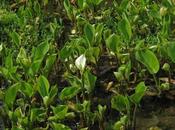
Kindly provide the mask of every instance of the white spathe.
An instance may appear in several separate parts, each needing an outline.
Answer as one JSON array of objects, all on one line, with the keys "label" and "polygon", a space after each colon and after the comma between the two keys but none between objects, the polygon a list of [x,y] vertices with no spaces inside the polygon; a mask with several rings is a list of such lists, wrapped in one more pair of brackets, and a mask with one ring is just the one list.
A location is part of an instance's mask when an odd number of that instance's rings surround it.
[{"label": "white spathe", "polygon": [[82,72],[83,72],[86,64],[86,58],[84,54],[83,54],[77,58],[75,62],[76,67]]}]

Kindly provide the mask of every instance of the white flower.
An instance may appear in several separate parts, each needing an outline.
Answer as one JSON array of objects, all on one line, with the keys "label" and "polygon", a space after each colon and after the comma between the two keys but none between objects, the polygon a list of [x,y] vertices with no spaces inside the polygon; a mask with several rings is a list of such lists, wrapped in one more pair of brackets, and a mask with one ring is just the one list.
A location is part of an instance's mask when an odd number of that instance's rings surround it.
[{"label": "white flower", "polygon": [[86,58],[84,54],[83,54],[77,58],[75,62],[76,67],[82,72],[83,72],[86,64]]}]

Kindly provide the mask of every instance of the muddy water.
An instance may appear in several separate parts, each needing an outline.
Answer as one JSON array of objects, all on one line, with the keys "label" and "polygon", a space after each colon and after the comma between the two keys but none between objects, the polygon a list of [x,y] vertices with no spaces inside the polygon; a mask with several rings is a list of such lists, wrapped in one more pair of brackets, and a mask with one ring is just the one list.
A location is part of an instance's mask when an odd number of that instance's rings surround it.
[{"label": "muddy water", "polygon": [[[137,117],[136,119],[137,125],[136,130],[175,130],[175,101],[172,101],[171,103],[164,101],[166,102],[158,102],[160,103],[154,102],[149,102],[149,104],[147,103],[144,108],[140,109],[137,113]],[[154,129],[150,129],[151,127],[153,128],[154,126]]]}]

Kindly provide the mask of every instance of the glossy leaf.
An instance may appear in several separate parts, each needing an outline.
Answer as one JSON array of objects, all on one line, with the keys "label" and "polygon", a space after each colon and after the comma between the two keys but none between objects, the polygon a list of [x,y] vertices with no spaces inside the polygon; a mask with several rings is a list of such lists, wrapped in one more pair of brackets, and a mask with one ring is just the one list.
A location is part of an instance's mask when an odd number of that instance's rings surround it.
[{"label": "glossy leaf", "polygon": [[29,118],[31,122],[38,121],[44,121],[46,114],[46,110],[42,108],[31,108],[30,117],[31,118]]},{"label": "glossy leaf", "polygon": [[123,19],[119,22],[118,26],[119,30],[124,37],[124,40],[129,41],[130,40],[132,35],[132,31],[130,23],[127,17],[125,16],[127,15],[123,15]]},{"label": "glossy leaf", "polygon": [[170,57],[173,63],[175,63],[175,43],[169,43],[167,49],[168,56]]},{"label": "glossy leaf", "polygon": [[64,88],[61,92],[60,99],[63,100],[68,100],[72,98],[77,95],[77,94],[80,90],[80,88],[76,87],[68,87]]},{"label": "glossy leaf", "polygon": [[55,119],[53,120],[59,120],[57,119],[61,120],[65,118],[68,111],[68,106],[64,105],[60,105],[56,107],[52,107],[52,108],[54,115],[55,116],[50,117],[49,120]]},{"label": "glossy leaf", "polygon": [[51,54],[53,55],[49,55],[46,60],[46,65],[45,63],[44,70],[45,76],[49,76],[48,75],[52,68],[56,60],[56,56],[58,55],[55,54]]},{"label": "glossy leaf", "polygon": [[113,108],[119,111],[123,111],[131,109],[130,108],[129,102],[128,98],[122,95],[116,95],[118,96],[114,96],[111,101],[112,107]]},{"label": "glossy leaf", "polygon": [[136,87],[135,92],[134,94],[130,96],[131,101],[136,104],[139,104],[146,91],[147,87],[145,86],[144,82],[140,82]]},{"label": "glossy leaf", "polygon": [[109,49],[110,50],[114,52],[115,54],[117,52],[120,42],[119,37],[115,34],[113,34],[109,36],[106,41],[106,44]]},{"label": "glossy leaf", "polygon": [[147,49],[142,51],[137,51],[136,54],[136,59],[140,62],[145,65],[148,70],[151,74],[154,74],[158,72],[160,67],[159,62],[155,54],[151,51]]},{"label": "glossy leaf", "polygon": [[37,48],[35,48],[33,56],[33,62],[31,67],[34,74],[37,73],[44,58],[49,49],[49,43],[46,41],[42,43],[37,46]]},{"label": "glossy leaf", "polygon": [[13,42],[14,42],[16,46],[19,46],[21,43],[21,39],[20,35],[16,32],[15,31],[11,33],[10,36],[11,37]]},{"label": "glossy leaf", "polygon": [[34,89],[33,91],[33,86],[30,84],[26,82],[22,82],[21,85],[20,90],[27,96],[32,97],[34,93],[33,94]]},{"label": "glossy leaf", "polygon": [[44,97],[49,95],[49,91],[50,85],[46,77],[42,76],[40,76],[38,80],[37,86],[38,84],[38,90],[41,96]]},{"label": "glossy leaf", "polygon": [[17,83],[13,85],[8,88],[5,94],[5,103],[6,103],[8,107],[12,108],[13,105],[17,94],[17,92],[20,87],[20,83]]},{"label": "glossy leaf", "polygon": [[88,40],[89,44],[92,45],[94,40],[95,34],[95,29],[92,25],[88,23],[88,24],[85,25],[84,30],[85,35],[87,40]]},{"label": "glossy leaf", "polygon": [[63,124],[57,123],[53,123],[53,129],[56,130],[72,130],[67,126],[66,126]]},{"label": "glossy leaf", "polygon": [[88,70],[84,73],[84,86],[88,93],[92,93],[94,89],[97,77],[94,75]]}]

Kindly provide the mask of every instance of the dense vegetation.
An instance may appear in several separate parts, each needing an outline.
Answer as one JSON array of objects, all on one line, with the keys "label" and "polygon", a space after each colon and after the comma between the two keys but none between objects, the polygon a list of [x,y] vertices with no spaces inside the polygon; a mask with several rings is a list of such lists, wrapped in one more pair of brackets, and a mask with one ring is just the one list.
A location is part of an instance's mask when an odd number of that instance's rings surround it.
[{"label": "dense vegetation", "polygon": [[175,0],[0,0],[0,102],[0,129],[25,130],[136,130],[136,124],[137,112],[143,104],[141,101],[144,97],[161,97],[166,93],[174,89],[174,83],[175,43]]}]

